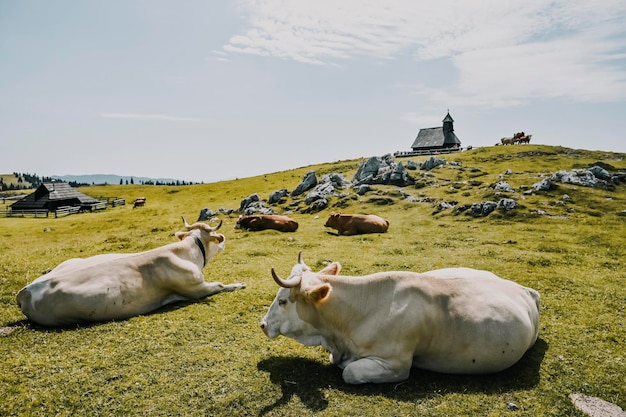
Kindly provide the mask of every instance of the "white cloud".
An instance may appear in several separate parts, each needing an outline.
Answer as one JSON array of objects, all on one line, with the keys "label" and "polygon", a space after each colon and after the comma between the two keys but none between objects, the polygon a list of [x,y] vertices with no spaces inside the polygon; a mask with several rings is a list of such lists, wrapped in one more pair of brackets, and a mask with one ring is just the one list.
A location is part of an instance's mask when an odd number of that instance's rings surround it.
[{"label": "white cloud", "polygon": [[129,119],[134,120],[154,120],[158,121],[179,122],[197,122],[204,121],[203,119],[187,117],[182,117],[165,115],[161,114],[148,114],[126,113],[101,113],[99,116],[103,118]]},{"label": "white cloud", "polygon": [[512,0],[487,0],[479,2],[448,0],[427,1],[393,0],[382,2],[375,0],[318,0],[314,2],[283,0],[243,0],[239,4],[249,23],[249,28],[231,37],[223,51],[273,57],[318,65],[339,65],[354,57],[392,59],[411,54],[417,61],[446,58],[457,71],[458,79],[452,80],[447,89],[435,90],[420,85],[412,91],[430,102],[444,102],[447,107],[455,104],[491,107],[514,106],[535,98],[564,98],[577,101],[604,101],[623,100],[626,96],[626,69],[623,62],[626,49],[626,3],[622,0]]}]

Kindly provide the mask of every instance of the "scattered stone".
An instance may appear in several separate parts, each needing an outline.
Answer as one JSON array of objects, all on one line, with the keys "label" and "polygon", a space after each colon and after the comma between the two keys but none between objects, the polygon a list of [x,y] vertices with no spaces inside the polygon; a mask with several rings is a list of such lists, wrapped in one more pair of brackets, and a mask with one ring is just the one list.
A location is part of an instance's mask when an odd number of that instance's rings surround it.
[{"label": "scattered stone", "polygon": [[591,171],[584,169],[577,169],[579,170],[566,171],[562,170],[555,173],[550,177],[552,181],[557,181],[562,183],[566,183],[578,185],[586,187],[597,187],[599,183],[597,178]]},{"label": "scattered stone", "polygon": [[268,204],[273,205],[274,205],[281,202],[285,197],[289,195],[288,189],[284,188],[283,189],[275,191],[271,193],[268,200]]},{"label": "scattered stone", "polygon": [[506,210],[506,211],[514,209],[518,207],[518,203],[514,200],[509,198],[504,198],[500,200],[499,200],[497,204],[497,208],[500,208]]},{"label": "scattered stone", "polygon": [[611,176],[607,170],[599,166],[596,165],[592,167],[589,170],[595,177],[602,180],[609,181],[611,180]]},{"label": "scattered stone", "polygon": [[359,195],[363,195],[370,191],[371,189],[371,187],[367,184],[363,184],[359,186],[358,185],[357,194]]},{"label": "scattered stone", "polygon": [[390,184],[400,186],[404,186],[411,185],[415,183],[414,179],[409,176],[407,171],[404,167],[402,163],[395,163],[392,155],[388,154],[382,157],[372,157],[365,161],[360,163],[356,173],[352,181],[353,186],[357,187],[363,184]]},{"label": "scattered stone", "polygon": [[469,214],[475,217],[483,217],[488,215],[496,209],[498,203],[491,201],[486,201],[488,202],[476,203],[471,205]]},{"label": "scattered stone", "polygon": [[249,196],[241,201],[240,206],[238,210],[240,212],[242,212],[247,208],[253,204],[256,203],[260,202],[261,200],[258,194],[254,193]]},{"label": "scattered stone", "polygon": [[433,156],[430,157],[430,158],[421,164],[420,165],[420,169],[429,171],[441,165],[444,165],[448,162],[444,159],[440,159]]},{"label": "scattered stone", "polygon": [[215,212],[208,208],[201,209],[197,222],[198,221],[205,221],[209,220],[215,216],[216,214]]},{"label": "scattered stone", "polygon": [[407,167],[405,167],[409,170],[416,170],[419,168],[419,164],[412,160],[408,160],[410,161],[407,161]]},{"label": "scattered stone", "polygon": [[550,190],[554,187],[550,178],[545,178],[540,181],[532,185],[532,189],[536,191],[548,191]]},{"label": "scattered stone", "polygon": [[327,208],[329,203],[327,199],[323,198],[316,200],[305,209],[302,211],[305,213],[311,213],[320,211],[326,208]]},{"label": "scattered stone", "polygon": [[571,394],[570,398],[576,408],[582,411],[592,417],[626,417],[626,412],[620,407],[614,404],[596,397],[587,396],[582,394]]},{"label": "scattered stone", "polygon": [[324,199],[330,196],[334,195],[335,188],[329,181],[325,183],[321,183],[317,185],[309,192],[305,198],[305,204],[311,204],[317,200]]},{"label": "scattered stone", "polygon": [[494,187],[495,192],[496,191],[507,192],[513,192],[515,191],[507,182],[501,181],[497,183],[496,183]]},{"label": "scattered stone", "polygon": [[256,213],[265,214],[274,214],[272,209],[264,206],[262,201],[257,193],[255,193],[242,200],[238,211],[244,215],[251,215]]},{"label": "scattered stone", "polygon": [[320,183],[330,183],[336,188],[347,188],[351,186],[351,182],[344,177],[340,174],[336,173],[332,173],[330,174],[326,174],[321,177]]},{"label": "scattered stone", "polygon": [[315,171],[310,171],[305,174],[302,182],[291,192],[291,196],[294,197],[300,195],[316,186],[318,183],[317,177]]},{"label": "scattered stone", "polygon": [[438,206],[438,210],[440,210],[440,211],[445,209],[454,208],[456,204],[453,204],[445,202],[441,202]]},{"label": "scattered stone", "polygon": [[520,409],[519,408],[515,403],[509,402],[507,404],[507,408],[512,411],[516,411]]}]

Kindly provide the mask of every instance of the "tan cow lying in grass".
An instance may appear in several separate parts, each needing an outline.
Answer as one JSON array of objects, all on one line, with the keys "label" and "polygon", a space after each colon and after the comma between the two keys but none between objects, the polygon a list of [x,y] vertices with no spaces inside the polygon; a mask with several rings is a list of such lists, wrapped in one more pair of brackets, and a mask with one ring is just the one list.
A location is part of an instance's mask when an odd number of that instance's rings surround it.
[{"label": "tan cow lying in grass", "polygon": [[381,217],[376,215],[350,214],[344,214],[332,212],[324,226],[335,229],[339,235],[349,236],[350,235],[377,233],[383,233],[387,232],[389,226],[389,222]]},{"label": "tan cow lying in grass", "polygon": [[39,324],[49,326],[65,325],[82,322],[92,322],[122,319],[147,313],[174,302],[200,299],[224,291],[231,291],[246,287],[243,283],[225,285],[219,282],[205,282],[202,269],[213,257],[224,249],[225,236],[217,232],[221,223],[215,228],[200,222],[190,225],[183,219],[187,232],[176,232],[179,242],[143,252],[131,254],[106,254],[67,260],[23,288],[17,295],[17,301],[24,314],[31,320]]}]

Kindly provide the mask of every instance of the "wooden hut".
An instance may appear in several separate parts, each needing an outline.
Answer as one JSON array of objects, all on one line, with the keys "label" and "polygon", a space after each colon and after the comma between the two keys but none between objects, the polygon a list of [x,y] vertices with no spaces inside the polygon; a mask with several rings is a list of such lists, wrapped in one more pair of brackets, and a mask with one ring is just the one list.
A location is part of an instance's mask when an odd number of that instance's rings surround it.
[{"label": "wooden hut", "polygon": [[101,201],[80,192],[73,188],[68,183],[55,182],[43,183],[32,193],[10,206],[13,212],[42,210],[55,211],[60,207],[71,207],[83,211],[91,211],[95,209],[106,207],[106,201]]}]

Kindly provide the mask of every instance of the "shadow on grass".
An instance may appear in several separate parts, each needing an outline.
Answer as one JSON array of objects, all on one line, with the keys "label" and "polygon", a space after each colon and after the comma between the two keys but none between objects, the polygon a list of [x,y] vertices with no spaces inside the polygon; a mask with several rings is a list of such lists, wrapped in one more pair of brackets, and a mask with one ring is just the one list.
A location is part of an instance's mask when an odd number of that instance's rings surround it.
[{"label": "shadow on grass", "polygon": [[19,329],[28,329],[36,331],[49,332],[61,332],[69,330],[78,330],[84,328],[88,328],[115,322],[121,322],[129,320],[135,317],[147,316],[163,314],[168,312],[177,310],[193,304],[201,303],[208,304],[213,302],[210,296],[196,300],[191,300],[179,301],[168,304],[152,311],[124,318],[103,321],[89,322],[87,321],[73,324],[54,326],[44,326],[28,319],[7,323],[4,327],[0,327],[0,336],[5,336],[10,334]]},{"label": "shadow on grass", "polygon": [[538,384],[540,367],[549,345],[541,337],[530,350],[512,367],[502,372],[486,375],[455,375],[443,374],[412,368],[410,377],[405,381],[395,383],[383,384],[348,385],[342,380],[340,368],[308,359],[289,357],[272,357],[258,363],[257,368],[261,371],[269,373],[271,382],[280,386],[282,393],[281,398],[261,410],[260,415],[264,415],[288,403],[295,396],[299,397],[302,403],[312,411],[320,411],[327,408],[328,402],[323,391],[327,389],[334,389],[356,395],[383,395],[396,400],[410,402],[419,399],[427,399],[451,393],[479,393],[496,394],[516,390],[528,389]]}]

